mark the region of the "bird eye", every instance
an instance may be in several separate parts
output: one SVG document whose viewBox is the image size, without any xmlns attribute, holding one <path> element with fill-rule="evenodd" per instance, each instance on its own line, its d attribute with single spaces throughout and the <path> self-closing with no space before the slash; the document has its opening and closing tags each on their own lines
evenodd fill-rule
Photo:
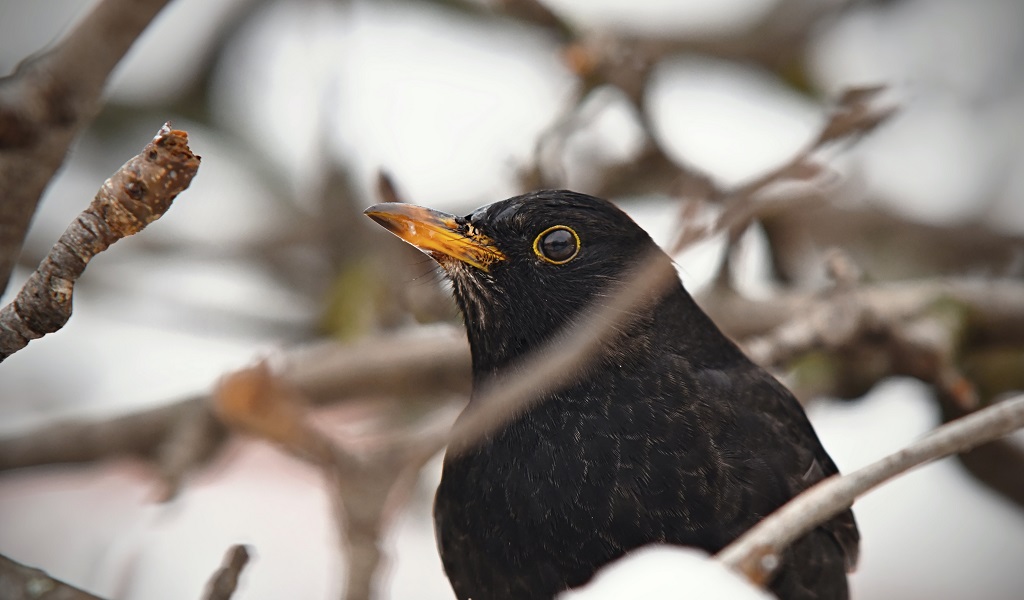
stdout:
<svg viewBox="0 0 1024 600">
<path fill-rule="evenodd" d="M 539 234 L 532 245 L 536 255 L 547 262 L 557 265 L 567 263 L 577 255 L 580 245 L 580 240 L 575 231 L 566 226 L 559 225 L 547 229 Z"/>
</svg>

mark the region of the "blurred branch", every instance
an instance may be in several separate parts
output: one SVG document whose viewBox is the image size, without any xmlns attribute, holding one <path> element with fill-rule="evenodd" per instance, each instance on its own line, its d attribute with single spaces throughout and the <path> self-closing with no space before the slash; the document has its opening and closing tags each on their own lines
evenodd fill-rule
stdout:
<svg viewBox="0 0 1024 600">
<path fill-rule="evenodd" d="M 102 600 L 101 598 L 53 578 L 43 571 L 20 564 L 0 554 L 0 598 L 7 600 Z"/>
<path fill-rule="evenodd" d="M 864 284 L 842 293 L 847 295 L 843 302 L 874 314 L 880 319 L 895 321 L 920 312 L 934 303 L 944 299 L 961 305 L 968 315 L 968 336 L 975 345 L 1024 342 L 1024 281 L 1015 278 L 991 279 L 964 277 L 947 277 L 921 280 Z M 829 334 L 830 320 L 843 318 L 838 312 L 847 308 L 835 306 L 829 295 L 803 291 L 784 291 L 764 299 L 751 299 L 734 291 L 715 288 L 697 298 L 702 307 L 725 332 L 735 339 L 744 340 L 748 354 L 758 363 L 769 367 L 778 366 L 803 351 L 821 347 Z"/>
<path fill-rule="evenodd" d="M 488 11 L 515 19 L 525 24 L 538 27 L 567 42 L 584 43 L 595 50 L 595 65 L 607 72 L 602 79 L 614 83 L 616 72 L 631 69 L 630 63 L 655 61 L 672 54 L 702 54 L 733 60 L 756 63 L 778 70 L 797 61 L 815 30 L 815 26 L 823 20 L 842 11 L 857 0 L 823 3 L 812 0 L 782 0 L 773 4 L 771 9 L 745 27 L 729 29 L 713 29 L 667 33 L 639 32 L 607 26 L 596 32 L 585 31 L 549 8 L 541 0 L 489 0 L 483 3 L 467 0 L 427 0 L 476 14 Z"/>
<path fill-rule="evenodd" d="M 572 26 L 564 20 L 539 0 L 493 0 L 492 4 L 498 12 L 525 23 L 535 25 L 553 32 L 563 39 L 569 39 L 574 35 Z"/>
<path fill-rule="evenodd" d="M 97 112 L 102 91 L 110 73 L 137 38 L 169 0 L 103 0 L 50 52 L 24 61 L 13 74 L 0 80 L 0 188 L 5 196 L 0 206 L 0 292 L 5 288 L 17 258 L 32 216 L 44 189 L 62 163 L 73 137 Z"/>
<path fill-rule="evenodd" d="M 188 187 L 199 166 L 199 158 L 190 151 L 186 132 L 171 129 L 166 124 L 139 155 L 132 158 L 104 183 L 87 209 L 81 213 L 63 234 L 11 303 L 0 310 L 0 362 L 26 346 L 29 341 L 60 329 L 71 316 L 74 284 L 93 257 L 123 237 L 137 233 L 166 212 L 177 195 Z"/>
<path fill-rule="evenodd" d="M 742 30 L 699 33 L 689 32 L 673 36 L 618 31 L 608 28 L 590 32 L 579 31 L 546 8 L 541 12 L 526 10 L 538 5 L 534 0 L 497 0 L 496 8 L 523 21 L 549 30 L 566 42 L 562 49 L 562 59 L 578 81 L 578 88 L 569 106 L 537 143 L 532 164 L 523 169 L 520 177 L 524 188 L 565 187 L 564 178 L 558 168 L 544 164 L 544 151 L 550 146 L 558 153 L 564 143 L 581 125 L 580 115 L 585 104 L 599 88 L 609 86 L 620 90 L 638 114 L 646 139 L 644 149 L 624 164 L 601 170 L 598 184 L 587 192 L 604 197 L 647 193 L 652 190 L 672 190 L 678 180 L 690 176 L 689 170 L 671 160 L 660 145 L 650 120 L 645 99 L 651 74 L 662 61 L 674 55 L 703 54 L 760 64 L 775 71 L 788 69 L 798 60 L 817 23 L 853 2 L 824 4 L 805 0 L 785 0 L 778 2 L 757 22 Z M 872 129 L 863 119 L 880 88 L 860 88 L 842 96 L 839 107 L 847 109 L 844 119 L 835 114 L 811 146 L 811 151 L 856 130 L 865 131 Z M 734 196 L 748 196 L 778 179 L 810 178 L 803 164 L 808 156 L 798 156 L 794 164 L 788 164 L 761 179 L 733 192 Z M 480 9 L 477 4 L 461 2 L 475 11 Z M 889 115 L 879 115 L 879 122 Z"/>
<path fill-rule="evenodd" d="M 382 202 L 403 202 L 402 196 L 399 192 L 393 177 L 388 171 L 383 170 L 379 170 L 377 176 L 377 194 Z"/>
<path fill-rule="evenodd" d="M 367 338 L 351 344 L 325 343 L 292 349 L 279 356 L 279 374 L 314 404 L 328 404 L 356 398 L 401 398 L 413 402 L 437 403 L 437 398 L 469 395 L 470 354 L 461 328 L 435 325 L 429 329 Z M 843 304 L 854 303 L 886 320 L 895 321 L 919 314 L 944 298 L 961 306 L 968 316 L 965 335 L 972 345 L 982 346 L 1024 342 L 1024 282 L 1015 279 L 995 280 L 950 278 L 860 285 L 849 291 Z M 732 290 L 712 289 L 697 301 L 733 339 L 751 338 L 745 346 L 752 358 L 766 367 L 779 367 L 802 352 L 826 346 L 831 322 L 842 325 L 842 311 L 828 295 L 805 292 L 781 293 L 766 299 L 749 299 Z M 56 424 L 22 436 L 0 439 L 0 470 L 53 463 L 90 461 L 125 453 L 149 457 L 170 436 L 175 424 L 189 421 L 205 400 L 194 398 L 106 421 Z"/>
<path fill-rule="evenodd" d="M 227 551 L 222 566 L 212 577 L 207 587 L 204 600 L 230 600 L 236 589 L 242 571 L 248 563 L 250 557 L 248 549 L 243 545 L 234 545 Z"/>
<path fill-rule="evenodd" d="M 418 474 L 418 469 L 408 469 L 409 448 L 418 444 L 422 436 L 407 432 L 400 432 L 367 447 L 359 448 L 342 446 L 310 423 L 307 399 L 300 390 L 272 373 L 264 363 L 225 377 L 213 392 L 213 404 L 222 421 L 236 429 L 274 443 L 295 456 L 319 467 L 329 484 L 337 522 L 339 539 L 349 563 L 344 596 L 345 600 L 368 600 L 374 597 L 375 580 L 383 559 L 381 540 L 383 530 L 395 507 L 402 504 Z"/>
<path fill-rule="evenodd" d="M 155 462 L 162 485 L 158 495 L 164 501 L 174 498 L 187 475 L 215 455 L 225 438 L 226 431 L 209 410 L 205 398 L 196 397 L 156 408 L 107 419 L 59 422 L 22 434 L 0 438 L 0 471 L 52 464 L 88 463 L 123 456 L 134 456 Z"/>
<path fill-rule="evenodd" d="M 151 458 L 155 456 L 166 440 L 187 435 L 178 436 L 174 433 L 176 428 L 189 425 L 181 425 L 191 422 L 196 411 L 204 408 L 204 399 L 197 397 L 160 407 L 112 418 L 92 421 L 77 421 L 59 422 L 22 434 L 0 439 L 0 471 L 51 464 L 83 463 L 127 455 Z M 219 442 L 224 432 L 218 431 L 212 438 Z"/>
<path fill-rule="evenodd" d="M 937 428 L 918 441 L 895 453 L 845 476 L 833 476 L 813 486 L 767 517 L 717 554 L 717 558 L 730 567 L 740 571 L 756 583 L 762 584 L 770 579 L 772 572 L 771 566 L 780 563 L 777 559 L 789 544 L 853 504 L 854 500 L 877 486 L 918 466 L 975 447 L 1024 427 L 1024 396 L 1017 396 Z"/>
<path fill-rule="evenodd" d="M 821 203 L 808 210 L 775 212 L 759 218 L 770 245 L 775 275 L 784 283 L 804 283 L 808 278 L 808 265 L 816 263 L 822 248 L 839 247 L 876 280 L 918 279 L 956 273 L 1021 278 L 1024 274 L 1024 237 L 975 222 L 952 223 L 940 225 L 917 222 L 887 212 L 877 205 L 842 206 L 829 203 Z"/>
<path fill-rule="evenodd" d="M 828 189 L 820 182 L 822 178 L 838 179 L 838 175 L 813 157 L 826 147 L 863 136 L 875 129 L 895 113 L 896 107 L 879 102 L 878 98 L 885 88 L 881 86 L 846 89 L 812 141 L 783 164 L 733 190 L 720 190 L 708 178 L 700 188 L 704 193 L 691 194 L 690 202 L 684 202 L 680 216 L 678 234 L 670 246 L 670 253 L 678 253 L 684 248 L 722 232 L 728 232 L 729 249 L 753 222 L 769 214 L 794 212 L 793 207 L 807 204 L 812 198 L 821 203 Z M 787 182 L 813 183 L 820 180 L 809 193 L 788 195 L 772 198 L 764 192 L 776 185 Z M 721 211 L 709 226 L 701 226 L 693 213 L 702 203 L 712 202 L 721 206 Z"/>
<path fill-rule="evenodd" d="M 462 331 L 454 327 L 437 326 L 430 329 L 369 338 L 351 344 L 325 343 L 293 349 L 278 357 L 280 377 L 316 406 L 363 398 L 401 398 L 403 402 L 437 407 L 438 398 L 467 397 L 470 389 L 469 349 Z M 186 475 L 205 464 L 221 446 L 226 432 L 205 397 L 192 397 L 160 407 L 108 419 L 60 422 L 21 434 L 0 438 L 0 471 L 51 464 L 91 462 L 126 455 L 157 461 L 164 488 L 160 495 L 164 500 L 174 497 Z"/>
</svg>

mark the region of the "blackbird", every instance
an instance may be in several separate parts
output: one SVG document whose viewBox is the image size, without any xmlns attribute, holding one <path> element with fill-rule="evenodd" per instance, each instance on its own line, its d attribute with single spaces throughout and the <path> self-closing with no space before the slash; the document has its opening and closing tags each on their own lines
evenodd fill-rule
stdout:
<svg viewBox="0 0 1024 600">
<path fill-rule="evenodd" d="M 618 327 L 617 336 L 599 349 L 584 368 L 467 450 L 446 456 L 434 508 L 436 539 L 446 573 L 459 600 L 546 599 L 587 582 L 599 568 L 634 548 L 655 542 L 691 546 L 715 553 L 799 492 L 837 471 L 796 399 L 782 384 L 747 358 L 709 319 L 675 277 L 668 291 L 660 291 Z M 472 409 L 483 385 L 559 333 L 596 305 L 643 260 L 671 261 L 641 228 L 611 202 L 560 189 L 536 192 L 490 204 L 462 218 L 407 204 L 391 203 L 372 206 L 366 214 L 402 239 L 432 256 L 446 271 L 464 319 L 471 351 L 474 392 L 467 410 Z M 860 534 L 849 509 L 805 535 L 784 552 L 769 589 L 783 599 L 847 599 L 847 572 L 856 565 Z"/>
</svg>

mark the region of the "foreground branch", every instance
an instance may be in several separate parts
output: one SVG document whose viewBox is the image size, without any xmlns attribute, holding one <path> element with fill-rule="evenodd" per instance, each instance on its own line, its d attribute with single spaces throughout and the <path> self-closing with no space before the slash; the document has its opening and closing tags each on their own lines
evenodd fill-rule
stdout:
<svg viewBox="0 0 1024 600">
<path fill-rule="evenodd" d="M 965 451 L 1024 427 L 1024 396 L 1017 396 L 937 428 L 918 441 L 895 453 L 845 476 L 833 476 L 811 487 L 755 526 L 719 553 L 717 557 L 729 567 L 739 570 L 757 584 L 770 580 L 773 565 L 778 565 L 778 557 L 791 543 L 853 504 L 855 499 L 879 485 L 916 467 L 947 456 Z"/>
<path fill-rule="evenodd" d="M 138 232 L 165 213 L 176 196 L 187 188 L 199 167 L 199 158 L 190 151 L 186 132 L 170 129 L 166 124 L 141 153 L 128 161 L 102 185 L 93 201 L 66 230 L 11 303 L 0 310 L 0 361 L 23 348 L 32 340 L 61 329 L 70 317 L 74 284 L 93 257 L 120 239 Z"/>
<path fill-rule="evenodd" d="M 0 292 L 5 289 L 41 194 L 61 164 L 75 135 L 97 112 L 103 89 L 110 74 L 123 56 L 168 0 L 102 0 L 62 41 L 49 52 L 23 62 L 12 76 L 0 78 L 0 151 L 0 190 L 4 195 L 0 206 Z"/>
</svg>

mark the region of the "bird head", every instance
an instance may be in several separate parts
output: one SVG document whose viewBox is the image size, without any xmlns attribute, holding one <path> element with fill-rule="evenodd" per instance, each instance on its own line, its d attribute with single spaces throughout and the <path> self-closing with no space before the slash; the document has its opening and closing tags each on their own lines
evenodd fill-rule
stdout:
<svg viewBox="0 0 1024 600">
<path fill-rule="evenodd" d="M 456 300 L 464 315 L 476 375 L 491 373 L 528 351 L 538 347 L 575 318 L 588 305 L 601 302 L 610 288 L 623 279 L 638 262 L 658 249 L 647 233 L 613 203 L 570 191 L 541 191 L 496 202 L 460 217 L 409 204 L 391 203 L 374 205 L 364 212 L 392 233 L 434 258 L 445 270 L 452 283 Z M 668 264 L 670 259 L 659 251 L 653 253 Z"/>
</svg>

